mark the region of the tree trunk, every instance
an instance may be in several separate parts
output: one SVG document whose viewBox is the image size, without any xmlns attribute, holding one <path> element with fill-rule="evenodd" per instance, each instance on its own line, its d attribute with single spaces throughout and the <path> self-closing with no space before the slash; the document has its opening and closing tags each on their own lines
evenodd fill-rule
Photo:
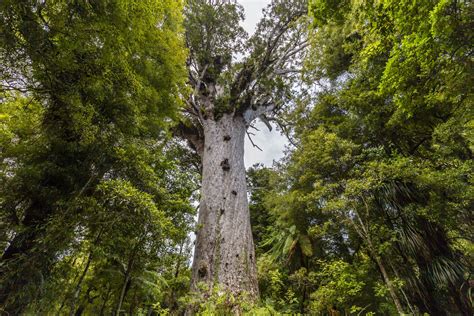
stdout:
<svg viewBox="0 0 474 316">
<path fill-rule="evenodd" d="M 389 276 L 379 256 L 374 252 L 373 256 L 382 274 L 384 280 L 388 288 L 389 292 L 398 312 L 401 315 L 405 314 L 400 300 L 398 297 Z"/>
<path fill-rule="evenodd" d="M 122 285 L 120 294 L 116 309 L 116 313 L 115 314 L 116 316 L 120 315 L 120 310 L 121 312 L 123 302 L 128 288 L 130 284 L 130 276 L 128 272 L 127 270 L 127 272 L 124 279 L 123 285 Z"/>
<path fill-rule="evenodd" d="M 114 315 L 120 315 L 120 313 L 125 296 L 131 284 L 131 275 L 134 262 L 137 251 L 143 241 L 145 237 L 145 235 L 141 235 L 143 236 L 138 240 L 136 245 L 133 248 L 129 256 L 129 258 L 126 269 L 124 272 L 124 280 L 119 298 L 116 309 L 116 314 Z"/>
<path fill-rule="evenodd" d="M 256 263 L 250 222 L 244 161 L 244 142 L 247 126 L 242 116 L 229 114 L 225 114 L 218 120 L 204 120 L 204 147 L 202 153 L 202 179 L 201 198 L 196 241 L 192 271 L 192 290 L 198 290 L 197 284 L 203 282 L 211 289 L 217 285 L 220 293 L 229 292 L 235 295 L 247 293 L 251 299 L 258 299 L 258 288 L 256 270 Z"/>
<path fill-rule="evenodd" d="M 362 219 L 358 213 L 355 213 L 358 215 L 356 217 L 360 225 L 359 227 L 351 218 L 353 226 L 357 233 L 367 244 L 370 255 L 376 263 L 382 275 L 383 280 L 388 288 L 390 295 L 396 307 L 398 313 L 401 315 L 405 314 L 400 300 L 393 285 L 382 261 L 376 250 L 376 247 L 373 245 L 369 229 Z M 366 208 L 368 211 L 368 207 L 366 203 Z"/>
<path fill-rule="evenodd" d="M 74 312 L 76 308 L 76 304 L 81 292 L 82 283 L 89 269 L 91 261 L 92 261 L 93 250 L 91 249 L 88 256 L 85 267 L 83 271 L 80 276 L 73 294 L 71 305 L 70 314 L 71 316 L 74 315 Z"/>
<path fill-rule="evenodd" d="M 15 236 L 3 253 L 1 259 L 2 265 L 0 269 L 0 275 L 5 276 L 0 283 L 0 304 L 2 312 L 12 315 L 16 315 L 21 314 L 34 297 L 26 294 L 25 288 L 41 279 L 47 278 L 50 271 L 54 251 L 47 247 L 40 247 L 40 250 L 35 249 L 38 245 L 37 240 L 41 239 L 45 231 L 45 224 L 50 213 L 48 209 L 40 202 L 33 202 L 31 206 L 25 210 L 25 216 L 22 222 L 24 229 Z M 30 264 L 23 264 L 26 262 Z"/>
</svg>

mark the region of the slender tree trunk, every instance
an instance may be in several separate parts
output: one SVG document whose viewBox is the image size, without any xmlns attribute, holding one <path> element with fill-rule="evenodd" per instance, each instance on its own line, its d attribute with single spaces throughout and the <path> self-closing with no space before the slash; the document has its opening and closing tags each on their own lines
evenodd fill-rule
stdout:
<svg viewBox="0 0 474 316">
<path fill-rule="evenodd" d="M 377 264 L 382 275 L 384 281 L 388 288 L 391 297 L 395 305 L 397 310 L 400 315 L 405 314 L 400 300 L 392 283 L 383 263 L 381 258 L 377 253 L 376 249 L 372 242 L 369 229 L 362 219 L 358 213 L 356 217 L 359 223 L 359 226 L 352 219 L 353 226 L 358 234 L 367 244 L 370 254 L 373 258 Z M 368 207 L 366 203 L 367 214 L 368 212 Z"/>
<path fill-rule="evenodd" d="M 401 292 L 410 311 L 413 314 L 411 315 L 416 315 L 416 313 L 406 293 L 403 288 L 400 288 L 400 292 Z M 392 263 L 392 261 L 388 259 L 389 260 L 387 260 L 392 270 L 395 274 L 395 275 L 398 279 L 402 279 L 401 278 L 399 274 L 398 271 Z"/>
<path fill-rule="evenodd" d="M 72 315 L 75 309 L 75 306 L 79 297 L 82 287 L 82 283 L 89 269 L 92 260 L 94 249 L 95 246 L 99 243 L 101 235 L 103 231 L 104 227 L 101 227 L 101 228 L 97 236 L 91 246 L 90 245 L 89 254 L 84 269 L 79 278 L 72 298 L 71 308 L 70 315 Z"/>
<path fill-rule="evenodd" d="M 183 242 L 180 246 L 180 248 L 177 260 L 175 273 L 175 277 L 176 279 L 179 275 L 179 271 L 180 272 L 182 258 L 181 258 L 184 246 L 185 241 L 183 241 Z"/>
<path fill-rule="evenodd" d="M 140 246 L 143 240 L 144 236 L 143 235 L 134 247 L 129 256 L 129 258 L 126 269 L 124 273 L 124 280 L 119 298 L 116 309 L 116 315 L 120 315 L 120 311 L 126 294 L 130 285 L 131 279 L 131 273 L 133 266 L 135 257 L 137 250 Z"/>
<path fill-rule="evenodd" d="M 192 289 L 197 290 L 198 283 L 203 282 L 208 285 L 211 290 L 217 284 L 221 292 L 229 292 L 236 294 L 248 293 L 251 299 L 258 299 L 258 290 L 255 255 L 250 222 L 244 161 L 244 142 L 247 125 L 241 116 L 229 114 L 224 114 L 222 118 L 215 120 L 205 120 L 204 127 L 204 147 L 202 153 L 202 179 L 201 198 L 196 241 L 192 271 Z"/>
<path fill-rule="evenodd" d="M 121 310 L 124 299 L 127 289 L 128 285 L 129 287 L 130 277 L 128 270 L 125 276 L 118 302 L 117 304 L 116 311 L 115 315 L 120 315 L 120 310 Z"/>
<path fill-rule="evenodd" d="M 73 315 L 76 308 L 77 298 L 78 300 L 81 291 L 82 285 L 82 283 L 89 269 L 91 261 L 92 261 L 93 250 L 91 249 L 88 256 L 84 269 L 80 276 L 78 281 L 72 298 L 70 314 L 71 316 Z"/>
<path fill-rule="evenodd" d="M 404 314 L 404 311 L 401 303 L 399 298 L 398 297 L 388 274 L 382 261 L 380 257 L 375 254 L 374 253 L 374 258 L 382 274 L 384 280 L 388 288 L 390 294 L 399 314 Z"/>
</svg>

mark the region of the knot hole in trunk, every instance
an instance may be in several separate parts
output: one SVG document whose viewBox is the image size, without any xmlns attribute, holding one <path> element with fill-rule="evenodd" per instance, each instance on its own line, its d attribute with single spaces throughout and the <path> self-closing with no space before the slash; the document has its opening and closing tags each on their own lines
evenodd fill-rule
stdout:
<svg viewBox="0 0 474 316">
<path fill-rule="evenodd" d="M 227 158 L 223 160 L 220 165 L 221 165 L 221 166 L 224 171 L 228 171 L 230 170 L 230 166 L 229 161 Z"/>
<path fill-rule="evenodd" d="M 207 267 L 204 265 L 202 265 L 198 270 L 198 275 L 200 279 L 202 279 L 206 277 L 207 275 Z"/>
<path fill-rule="evenodd" d="M 225 140 L 223 141 L 227 141 L 226 142 L 231 140 L 231 136 L 229 135 L 225 135 L 223 139 Z"/>
</svg>

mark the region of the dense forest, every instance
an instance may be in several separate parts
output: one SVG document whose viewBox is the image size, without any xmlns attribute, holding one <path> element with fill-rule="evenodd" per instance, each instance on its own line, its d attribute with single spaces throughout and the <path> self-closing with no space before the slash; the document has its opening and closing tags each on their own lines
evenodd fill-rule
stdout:
<svg viewBox="0 0 474 316">
<path fill-rule="evenodd" d="M 245 16 L 243 6 L 234 0 L 4 0 L 0 1 L 0 279 L 0 315 L 474 315 L 474 97 L 474 3 L 467 0 L 272 0 L 252 35 L 241 26 Z M 246 169 L 244 162 L 244 141 L 259 132 L 256 122 L 277 130 L 289 141 L 284 158 L 270 166 L 258 164 Z"/>
</svg>

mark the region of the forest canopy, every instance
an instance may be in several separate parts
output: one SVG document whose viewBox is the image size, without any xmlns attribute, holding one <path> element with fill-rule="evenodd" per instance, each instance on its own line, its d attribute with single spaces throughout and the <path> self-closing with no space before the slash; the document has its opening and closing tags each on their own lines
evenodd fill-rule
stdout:
<svg viewBox="0 0 474 316">
<path fill-rule="evenodd" d="M 473 57 L 474 4 L 463 0 L 309 0 L 272 0 L 252 35 L 240 26 L 246 15 L 242 5 L 232 0 L 117 0 L 111 1 L 5 0 L 0 3 L 0 239 L 0 314 L 10 315 L 241 315 L 473 315 L 474 142 Z M 284 158 L 268 167 L 260 164 L 244 168 L 244 139 L 257 133 L 256 119 L 281 132 L 289 143 Z"/>
</svg>

